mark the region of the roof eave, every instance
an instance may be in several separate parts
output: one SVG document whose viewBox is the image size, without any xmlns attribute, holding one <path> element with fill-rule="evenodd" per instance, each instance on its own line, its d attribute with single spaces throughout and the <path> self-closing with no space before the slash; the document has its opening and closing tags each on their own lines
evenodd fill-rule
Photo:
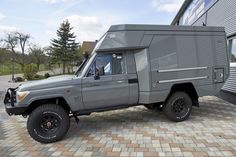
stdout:
<svg viewBox="0 0 236 157">
<path fill-rule="evenodd" d="M 183 14 L 193 0 L 185 0 L 183 4 L 177 14 L 174 19 L 171 23 L 171 25 L 175 25 L 179 19 Z"/>
</svg>

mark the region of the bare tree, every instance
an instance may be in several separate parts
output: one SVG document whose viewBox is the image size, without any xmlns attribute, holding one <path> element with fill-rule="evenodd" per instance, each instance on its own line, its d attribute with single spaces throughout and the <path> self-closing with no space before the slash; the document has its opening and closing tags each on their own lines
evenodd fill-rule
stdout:
<svg viewBox="0 0 236 157">
<path fill-rule="evenodd" d="M 16 32 L 16 36 L 19 42 L 20 47 L 22 56 L 22 62 L 23 68 L 24 70 L 25 60 L 25 48 L 26 44 L 30 37 L 30 35 L 29 34 L 25 34 L 18 32 Z"/>
<path fill-rule="evenodd" d="M 15 48 L 16 48 L 18 44 L 18 40 L 15 34 L 16 33 L 8 33 L 7 35 L 6 33 L 6 38 L 2 40 L 5 44 L 7 49 L 9 49 L 12 53 L 16 54 Z"/>
<path fill-rule="evenodd" d="M 43 63 L 45 58 L 44 49 L 36 45 L 32 45 L 34 46 L 30 46 L 30 54 L 28 55 L 32 55 L 33 62 L 36 63 L 38 72 L 39 70 L 39 68 L 42 63 Z"/>
<path fill-rule="evenodd" d="M 14 32 L 12 33 L 8 33 L 6 34 L 6 38 L 1 41 L 3 41 L 6 48 L 11 51 L 13 55 L 12 59 L 17 63 L 21 65 L 22 70 L 24 69 L 25 61 L 25 56 L 26 44 L 30 38 L 30 35 L 21 33 L 19 32 Z M 19 46 L 20 48 L 20 55 L 19 52 L 18 54 L 16 50 Z"/>
</svg>

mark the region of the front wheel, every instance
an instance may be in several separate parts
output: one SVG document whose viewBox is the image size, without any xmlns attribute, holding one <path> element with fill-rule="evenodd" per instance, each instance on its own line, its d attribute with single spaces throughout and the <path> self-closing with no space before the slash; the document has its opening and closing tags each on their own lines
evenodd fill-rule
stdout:
<svg viewBox="0 0 236 157">
<path fill-rule="evenodd" d="M 184 92 L 174 92 L 169 98 L 164 106 L 163 110 L 168 119 L 175 122 L 180 122 L 186 120 L 190 115 L 192 108 L 192 100 L 190 96 Z"/>
<path fill-rule="evenodd" d="M 50 143 L 58 141 L 62 139 L 66 134 L 69 128 L 70 124 L 69 114 L 67 113 L 65 109 L 58 105 L 52 104 L 47 104 L 38 107 L 31 113 L 28 119 L 27 124 L 27 129 L 31 137 L 35 140 L 42 143 Z"/>
</svg>

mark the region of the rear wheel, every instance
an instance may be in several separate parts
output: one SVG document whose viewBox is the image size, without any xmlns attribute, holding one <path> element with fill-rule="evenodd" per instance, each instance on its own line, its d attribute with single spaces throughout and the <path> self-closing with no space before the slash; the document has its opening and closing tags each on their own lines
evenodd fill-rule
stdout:
<svg viewBox="0 0 236 157">
<path fill-rule="evenodd" d="M 187 94 L 183 92 L 174 92 L 169 98 L 165 104 L 163 110 L 168 119 L 172 120 L 170 121 L 180 122 L 185 120 L 188 119 L 189 116 L 191 112 L 192 108 L 192 101 L 191 97 Z"/>
<path fill-rule="evenodd" d="M 33 111 L 30 115 L 27 122 L 27 129 L 31 137 L 35 140 L 42 143 L 50 143 L 58 141 L 62 139 L 66 134 L 69 128 L 70 124 L 70 122 L 69 115 L 65 109 L 58 105 L 52 104 L 48 104 L 40 106 Z"/>
</svg>

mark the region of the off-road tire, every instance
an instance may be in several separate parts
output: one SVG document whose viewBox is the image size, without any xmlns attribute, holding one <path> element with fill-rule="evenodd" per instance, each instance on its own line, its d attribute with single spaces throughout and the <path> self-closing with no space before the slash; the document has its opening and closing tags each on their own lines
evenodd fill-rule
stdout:
<svg viewBox="0 0 236 157">
<path fill-rule="evenodd" d="M 169 97 L 163 108 L 164 113 L 169 120 L 176 122 L 181 122 L 187 119 L 190 115 L 192 108 L 192 100 L 190 96 L 184 92 L 175 92 Z"/>
<path fill-rule="evenodd" d="M 31 137 L 35 140 L 41 143 L 50 143 L 55 142 L 60 140 L 65 136 L 69 129 L 70 125 L 70 120 L 68 112 L 62 107 L 58 105 L 52 104 L 46 104 L 36 108 L 29 116 L 27 123 L 27 129 Z M 50 129 L 49 127 L 49 122 L 51 127 Z M 44 125 L 46 122 L 46 126 Z"/>
</svg>

